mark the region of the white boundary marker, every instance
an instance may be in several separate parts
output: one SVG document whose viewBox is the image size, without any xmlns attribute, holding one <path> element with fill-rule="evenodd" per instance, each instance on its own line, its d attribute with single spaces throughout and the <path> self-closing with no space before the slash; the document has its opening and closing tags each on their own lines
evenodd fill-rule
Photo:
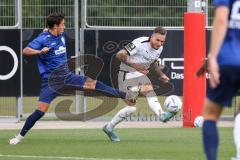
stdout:
<svg viewBox="0 0 240 160">
<path fill-rule="evenodd" d="M 113 158 L 95 158 L 79 157 L 66 157 L 50 156 L 39 156 L 23 155 L 4 155 L 0 154 L 0 158 L 2 157 L 17 158 L 22 158 L 27 159 L 25 158 L 38 159 L 36 158 L 41 159 L 39 158 L 46 159 L 57 159 L 72 160 L 156 160 L 154 159 L 129 159 L 115 158 L 117 159 Z M 157 159 L 160 160 L 167 160 L 165 159 Z"/>
<path fill-rule="evenodd" d="M 95 121 L 82 122 L 76 121 L 38 121 L 40 122 L 36 123 L 33 129 L 101 129 L 106 123 L 106 121 L 103 122 Z M 166 123 L 151 121 L 140 122 L 136 121 L 130 121 L 128 122 L 124 122 L 120 124 L 119 124 L 118 128 L 166 128 L 182 128 L 182 121 L 170 121 Z M 1 123 L 1 120 L 0 122 L 0 130 L 16 130 L 21 129 L 24 124 L 23 120 L 19 123 Z M 219 127 L 233 127 L 234 125 L 234 121 L 220 121 L 218 124 Z"/>
</svg>

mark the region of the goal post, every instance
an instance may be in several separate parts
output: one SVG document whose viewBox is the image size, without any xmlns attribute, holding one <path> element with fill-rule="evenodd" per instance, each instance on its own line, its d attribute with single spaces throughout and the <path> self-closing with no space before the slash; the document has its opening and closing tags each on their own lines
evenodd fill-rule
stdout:
<svg viewBox="0 0 240 160">
<path fill-rule="evenodd" d="M 194 9 L 188 9 L 188 12 L 184 14 L 184 70 L 183 93 L 183 127 L 193 127 L 194 119 L 198 116 L 202 114 L 202 109 L 206 94 L 206 76 L 204 75 L 198 78 L 196 75 L 197 70 L 200 68 L 206 55 L 206 46 L 205 15 L 202 11 L 201 4 L 198 9 L 198 6 L 201 1 L 193 0 L 189 0 L 188 5 Z"/>
</svg>

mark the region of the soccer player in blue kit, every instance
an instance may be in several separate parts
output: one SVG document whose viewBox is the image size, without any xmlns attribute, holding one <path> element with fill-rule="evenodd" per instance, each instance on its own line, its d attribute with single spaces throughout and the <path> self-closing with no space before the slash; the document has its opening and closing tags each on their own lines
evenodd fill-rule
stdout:
<svg viewBox="0 0 240 160">
<path fill-rule="evenodd" d="M 23 49 L 23 55 L 37 55 L 37 62 L 39 71 L 42 79 L 41 86 L 40 94 L 38 104 L 38 108 L 27 118 L 25 123 L 20 133 L 14 138 L 10 139 L 9 144 L 17 144 L 22 141 L 25 135 L 33 126 L 45 113 L 47 111 L 52 100 L 58 96 L 59 94 L 57 90 L 53 89 L 49 82 L 49 78 L 54 71 L 61 69 L 58 72 L 59 75 L 54 75 L 56 79 L 59 78 L 64 78 L 64 85 L 68 86 L 75 86 L 82 89 L 91 90 L 96 90 L 110 94 L 116 97 L 122 98 L 125 102 L 130 104 L 135 103 L 134 92 L 123 92 L 117 89 L 108 86 L 96 80 L 94 80 L 88 77 L 77 75 L 69 71 L 67 63 L 67 57 L 65 39 L 64 34 L 65 24 L 64 19 L 64 15 L 57 13 L 52 13 L 47 18 L 48 32 L 42 32 L 39 36 L 29 43 L 27 47 Z M 60 89 L 65 86 L 60 86 L 59 90 Z"/>
<path fill-rule="evenodd" d="M 209 52 L 208 57 L 208 70 L 210 74 L 210 77 L 207 89 L 207 98 L 205 102 L 203 112 L 204 122 L 202 130 L 204 150 L 207 160 L 217 160 L 217 153 L 219 140 L 218 135 L 216 124 L 220 116 L 224 106 L 231 106 L 233 96 L 235 96 L 237 92 L 240 87 L 240 0 L 214 0 L 215 10 L 215 16 L 213 22 L 213 29 L 211 37 L 211 43 Z M 234 160 L 240 160 L 240 115 L 239 112 L 235 119 L 234 134 L 234 142 L 235 140 L 237 154 Z"/>
</svg>

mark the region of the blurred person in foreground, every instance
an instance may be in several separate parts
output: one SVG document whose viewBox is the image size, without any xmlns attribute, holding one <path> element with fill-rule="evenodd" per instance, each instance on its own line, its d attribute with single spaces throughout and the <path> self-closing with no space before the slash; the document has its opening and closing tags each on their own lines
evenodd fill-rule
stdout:
<svg viewBox="0 0 240 160">
<path fill-rule="evenodd" d="M 232 98 L 236 95 L 238 90 L 240 87 L 240 0 L 214 0 L 215 12 L 213 23 L 213 28 L 211 36 L 211 41 L 210 48 L 208 56 L 208 71 L 210 74 L 210 78 L 207 85 L 207 97 L 204 105 L 203 112 L 204 122 L 202 130 L 203 142 L 204 150 L 207 160 L 217 160 L 219 140 L 218 132 L 217 128 L 216 123 L 219 119 L 223 109 L 226 106 L 232 106 Z M 235 158 L 232 158 L 232 160 L 240 160 L 240 114 L 238 113 L 235 118 L 234 135 L 234 140 L 236 145 L 236 149 L 237 153 Z"/>
</svg>

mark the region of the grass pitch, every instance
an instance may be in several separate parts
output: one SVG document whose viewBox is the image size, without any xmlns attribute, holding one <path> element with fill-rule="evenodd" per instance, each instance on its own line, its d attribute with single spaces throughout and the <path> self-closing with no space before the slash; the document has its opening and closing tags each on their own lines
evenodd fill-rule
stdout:
<svg viewBox="0 0 240 160">
<path fill-rule="evenodd" d="M 104 159 L 111 160 L 115 159 L 122 160 L 135 160 L 139 159 L 141 160 L 145 159 L 152 160 L 158 159 L 159 160 L 201 160 L 205 159 L 202 150 L 201 129 L 191 128 L 192 129 L 174 128 L 158 128 L 154 129 L 116 129 L 121 139 L 121 143 L 112 143 L 100 129 L 72 129 L 64 130 L 66 129 L 54 130 L 31 130 L 22 143 L 15 146 L 8 145 L 8 140 L 19 131 L 13 130 L 0 130 L 0 160 L 41 160 L 52 159 L 59 160 L 57 159 L 72 160 L 100 160 Z M 227 160 L 236 153 L 235 152 L 232 137 L 232 128 L 220 128 L 220 137 L 219 160 Z"/>
</svg>

